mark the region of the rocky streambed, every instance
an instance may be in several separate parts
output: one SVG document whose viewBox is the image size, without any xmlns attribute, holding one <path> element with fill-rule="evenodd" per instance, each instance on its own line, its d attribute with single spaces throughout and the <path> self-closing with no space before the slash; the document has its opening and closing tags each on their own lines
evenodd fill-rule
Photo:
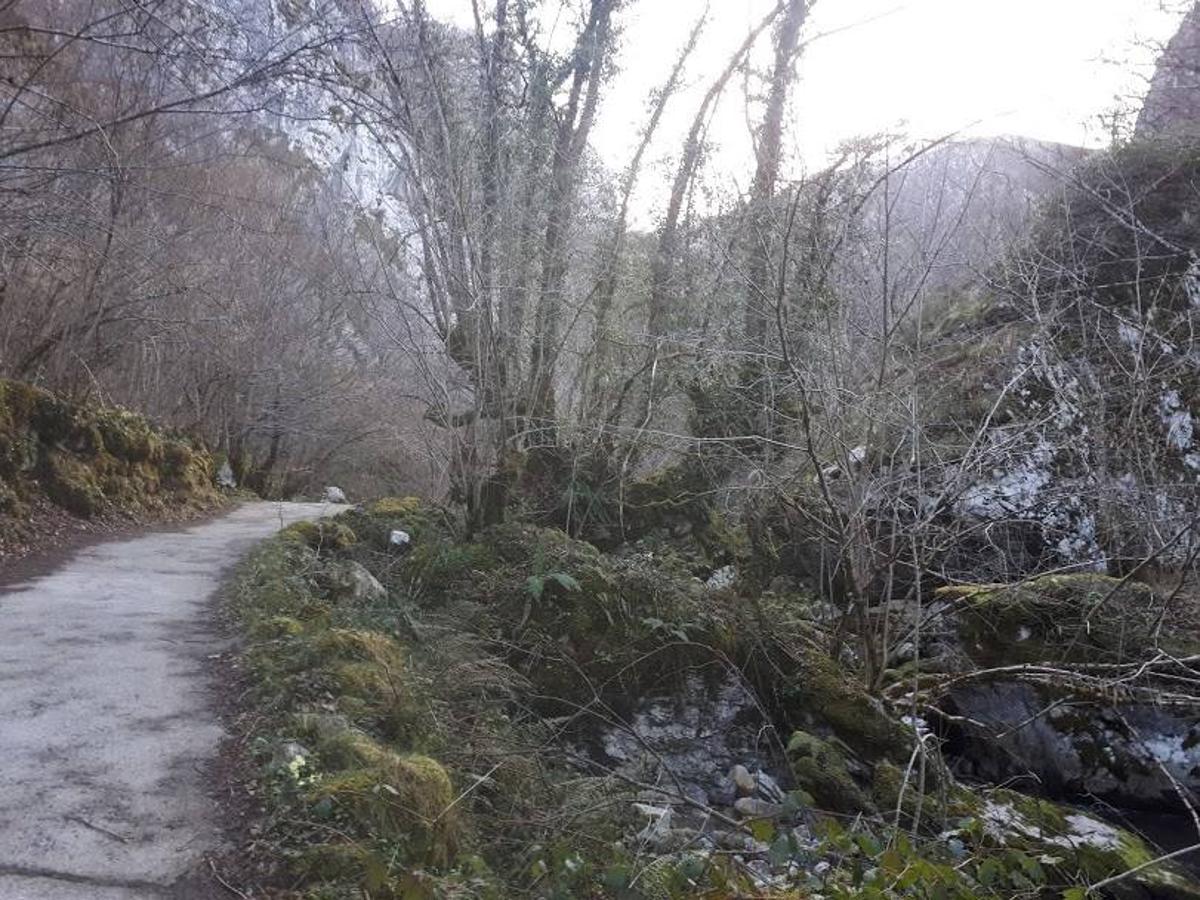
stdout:
<svg viewBox="0 0 1200 900">
<path fill-rule="evenodd" d="M 1200 720 L 1187 702 L 1157 689 L 1156 675 L 1184 677 L 1190 662 L 1165 653 L 1141 660 L 1131 674 L 1122 662 L 1101 662 L 1098 672 L 1071 665 L 1073 659 L 1109 660 L 1117 647 L 1114 629 L 1127 641 L 1150 596 L 1139 587 L 1121 586 L 1103 627 L 1088 627 L 1081 645 L 1053 656 L 1048 649 L 1077 639 L 1078 613 L 1054 612 L 1062 602 L 1080 603 L 1114 588 L 1116 580 L 1090 576 L 1035 584 L 1016 598 L 999 588 L 973 594 L 965 605 L 942 600 L 921 649 L 950 674 L 947 688 L 926 700 L 938 714 L 911 721 L 910 737 L 937 746 L 958 791 L 957 815 L 948 816 L 942 836 L 954 843 L 958 827 L 980 827 L 993 842 L 1038 846 L 1051 857 L 1056 848 L 1089 853 L 1129 853 L 1133 833 L 1145 839 L 1147 853 L 1169 853 L 1200 843 L 1200 828 L 1190 812 L 1200 793 Z M 608 717 L 594 718 L 574 738 L 579 764 L 633 790 L 628 799 L 637 816 L 626 838 L 631 847 L 646 854 L 726 854 L 762 888 L 820 875 L 827 846 L 819 821 L 830 814 L 829 794 L 814 799 L 832 780 L 857 794 L 845 797 L 844 810 L 897 818 L 904 805 L 879 802 L 879 768 L 845 745 L 828 722 L 808 732 L 781 735 L 753 689 L 738 672 L 693 672 L 644 697 L 610 697 Z M 1053 809 L 1054 830 L 1030 811 Z M 1196 871 L 1198 852 L 1178 860 Z M 1174 896 L 1173 889 L 1153 888 L 1147 896 Z"/>
<path fill-rule="evenodd" d="M 576 736 L 577 762 L 584 769 L 605 774 L 626 793 L 635 816 L 625 841 L 634 854 L 679 860 L 724 857 L 760 889 L 780 888 L 804 881 L 817 888 L 836 857 L 827 838 L 829 809 L 819 809 L 792 764 L 811 737 L 799 732 L 785 747 L 749 689 L 734 675 L 717 678 L 691 674 L 674 691 L 617 704 L 607 725 L 594 718 L 590 730 Z M 1118 855 L 1131 853 L 1138 833 L 1148 842 L 1148 851 L 1167 853 L 1198 842 L 1190 817 L 1145 811 L 1131 812 L 1071 794 L 1072 803 L 1048 806 L 1027 794 L 1061 798 L 1050 779 L 1041 784 L 1031 777 L 1025 793 L 999 788 L 1002 778 L 987 779 L 979 760 L 991 758 L 961 745 L 949 761 L 963 780 L 963 793 L 977 792 L 978 803 L 960 804 L 960 816 L 949 818 L 941 836 L 966 857 L 970 829 L 980 829 L 985 838 L 1001 845 L 1036 846 L 1047 860 L 1057 851 Z M 1192 896 L 1173 887 L 1152 886 L 1139 896 Z M 1051 808 L 1056 827 L 1049 831 L 1039 814 Z M 870 779 L 865 766 L 848 764 L 858 779 Z M 1010 719 L 1025 715 L 1022 706 L 1007 709 Z M 1041 761 L 1049 772 L 1056 762 L 1052 758 Z M 894 816 L 893 810 L 879 809 L 885 819 Z"/>
<path fill-rule="evenodd" d="M 683 675 L 675 689 L 640 698 L 615 698 L 607 724 L 596 717 L 575 737 L 580 767 L 603 774 L 630 790 L 629 801 L 637 816 L 627 842 L 637 853 L 659 856 L 693 856 L 726 855 L 761 888 L 794 880 L 803 866 L 814 864 L 819 842 L 809 827 L 810 816 L 787 768 L 786 751 L 750 689 L 735 674 L 710 671 Z"/>
</svg>

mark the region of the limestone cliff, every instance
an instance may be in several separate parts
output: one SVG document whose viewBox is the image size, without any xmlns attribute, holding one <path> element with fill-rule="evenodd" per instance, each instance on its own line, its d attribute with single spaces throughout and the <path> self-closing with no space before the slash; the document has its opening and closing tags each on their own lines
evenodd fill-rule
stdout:
<svg viewBox="0 0 1200 900">
<path fill-rule="evenodd" d="M 1158 62 L 1145 103 L 1137 121 L 1136 129 L 1139 136 L 1147 136 L 1182 130 L 1200 131 L 1200 4 L 1193 4 L 1175 35 L 1168 44 Z"/>
</svg>

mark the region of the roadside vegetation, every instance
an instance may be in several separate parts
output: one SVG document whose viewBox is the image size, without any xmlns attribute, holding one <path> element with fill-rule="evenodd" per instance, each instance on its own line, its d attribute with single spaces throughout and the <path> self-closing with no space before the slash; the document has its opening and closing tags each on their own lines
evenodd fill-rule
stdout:
<svg viewBox="0 0 1200 900">
<path fill-rule="evenodd" d="M 294 525 L 260 547 L 239 569 L 228 601 L 244 632 L 249 705 L 244 721 L 267 817 L 252 852 L 276 865 L 270 880 L 287 896 L 311 898 L 538 897 L 1083 897 L 1098 884 L 1097 896 L 1197 898 L 1200 889 L 1169 862 L 1150 865 L 1156 852 L 1136 836 L 1081 810 L 1000 787 L 959 781 L 926 724 L 912 716 L 912 663 L 886 672 L 879 697 L 868 694 L 864 669 L 814 595 L 707 585 L 694 574 L 713 563 L 698 541 L 654 535 L 608 554 L 557 529 L 513 522 L 467 536 L 460 513 L 408 498 L 380 500 L 319 524 Z M 695 787 L 731 777 L 703 735 L 718 726 L 755 733 L 754 758 L 781 788 L 772 801 L 733 801 Z M 1030 583 L 1019 603 L 1070 609 L 1097 584 Z M 714 709 L 689 692 L 689 683 L 703 695 L 745 693 L 736 724 L 703 721 Z M 978 590 L 963 625 L 967 647 L 978 624 L 991 588 Z M 675 696 L 676 707 L 648 724 L 645 702 Z M 999 644 L 1008 607 L 997 599 L 996 636 Z M 390 542 L 396 530 L 412 537 L 407 553 Z M 684 754 L 671 728 L 683 723 Z M 921 677 L 947 677 L 935 663 Z M 1022 642 L 1008 645 L 1017 662 Z"/>
</svg>

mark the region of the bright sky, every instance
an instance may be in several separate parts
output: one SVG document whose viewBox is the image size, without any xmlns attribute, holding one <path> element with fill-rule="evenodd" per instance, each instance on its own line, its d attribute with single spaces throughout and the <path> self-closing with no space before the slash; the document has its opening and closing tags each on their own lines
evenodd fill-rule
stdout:
<svg viewBox="0 0 1200 900">
<path fill-rule="evenodd" d="M 1165 43 L 1180 22 L 1180 3 L 1165 0 L 818 0 L 808 24 L 807 35 L 826 33 L 806 49 L 791 115 L 794 147 L 808 163 L 818 165 L 839 142 L 859 134 L 899 129 L 917 137 L 933 137 L 960 130 L 973 135 L 1009 134 L 1093 146 L 1108 138 L 1100 116 L 1144 92 L 1155 54 L 1147 45 Z M 592 144 L 611 167 L 622 168 L 627 162 L 646 116 L 647 94 L 666 79 L 677 53 L 707 0 L 630 0 L 618 18 L 624 31 L 619 56 L 622 71 L 608 90 Z M 708 0 L 710 21 L 688 67 L 688 89 L 674 100 L 655 140 L 653 159 L 664 160 L 676 152 L 702 95 L 751 26 L 772 4 L 772 0 Z M 709 136 L 720 145 L 713 164 L 740 180 L 746 176 L 749 147 L 741 81 L 734 79 Z M 429 0 L 430 11 L 470 26 L 470 0 Z M 558 27 L 569 34 L 569 20 Z M 570 9 L 578 0 L 563 0 Z"/>
</svg>

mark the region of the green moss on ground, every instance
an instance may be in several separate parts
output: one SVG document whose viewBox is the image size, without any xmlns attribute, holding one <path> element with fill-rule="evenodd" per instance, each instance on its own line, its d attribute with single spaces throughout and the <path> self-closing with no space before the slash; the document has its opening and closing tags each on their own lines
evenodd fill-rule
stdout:
<svg viewBox="0 0 1200 900">
<path fill-rule="evenodd" d="M 445 865 L 454 857 L 457 841 L 457 819 L 452 806 L 455 795 L 450 777 L 440 763 L 428 757 L 414 754 L 401 755 L 377 746 L 366 744 L 359 751 L 365 757 L 359 767 L 333 773 L 319 780 L 307 790 L 307 799 L 315 805 L 331 804 L 333 817 L 342 815 L 359 827 L 367 828 L 373 837 L 391 846 L 411 863 Z"/>
<path fill-rule="evenodd" d="M 230 604 L 249 635 L 245 659 L 253 674 L 255 703 L 264 716 L 259 738 L 268 750 L 284 743 L 304 750 L 281 765 L 274 750 L 264 760 L 265 791 L 272 801 L 274 847 L 306 885 L 306 896 L 319 897 L 326 891 L 363 891 L 374 897 L 401 896 L 405 873 L 417 867 L 439 872 L 451 867 L 464 834 L 461 818 L 452 805 L 456 794 L 451 775 L 435 756 L 440 737 L 428 713 L 428 695 L 420 679 L 411 676 L 407 651 L 393 635 L 354 620 L 359 611 L 339 608 L 325 593 L 328 582 L 322 571 L 354 545 L 353 541 L 330 539 L 351 530 L 342 523 L 320 522 L 295 525 L 265 543 L 241 565 L 230 593 Z"/>
</svg>

